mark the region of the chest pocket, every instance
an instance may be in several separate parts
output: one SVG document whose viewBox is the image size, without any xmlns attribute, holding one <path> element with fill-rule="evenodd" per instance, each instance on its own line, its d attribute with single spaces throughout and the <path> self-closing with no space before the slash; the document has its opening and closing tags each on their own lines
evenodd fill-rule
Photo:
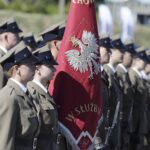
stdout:
<svg viewBox="0 0 150 150">
<path fill-rule="evenodd" d="M 143 93 L 145 89 L 143 82 L 141 81 L 143 80 L 138 80 L 138 84 L 137 88 L 139 92 L 145 94 Z"/>
<path fill-rule="evenodd" d="M 52 103 L 48 100 L 49 99 L 43 98 L 41 99 L 40 100 L 41 114 L 42 121 L 43 125 L 48 126 L 46 127 L 51 128 L 55 126 L 56 125 L 58 116 L 57 115 L 57 111 L 53 105 L 54 104 L 50 104 Z"/>
<path fill-rule="evenodd" d="M 45 99 L 46 100 L 42 100 L 41 99 L 40 104 L 43 110 L 47 111 L 55 109 L 54 108 L 54 107 L 49 101 Z"/>
<path fill-rule="evenodd" d="M 28 110 L 27 108 L 22 110 L 21 111 L 20 119 L 21 121 L 22 135 L 26 137 L 31 137 L 33 138 L 38 127 L 38 119 L 36 113 L 36 112 L 29 108 Z"/>
<path fill-rule="evenodd" d="M 131 89 L 131 84 L 129 79 L 125 73 L 122 77 L 123 81 L 123 88 L 124 94 L 129 94 Z"/>
</svg>

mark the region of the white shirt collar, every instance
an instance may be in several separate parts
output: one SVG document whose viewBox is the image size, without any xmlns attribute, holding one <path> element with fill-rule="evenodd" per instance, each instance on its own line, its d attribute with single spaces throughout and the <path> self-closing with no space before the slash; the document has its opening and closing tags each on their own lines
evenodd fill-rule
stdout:
<svg viewBox="0 0 150 150">
<path fill-rule="evenodd" d="M 141 73 L 143 79 L 148 80 L 148 77 L 144 70 L 142 70 Z"/>
<path fill-rule="evenodd" d="M 0 49 L 6 54 L 7 53 L 7 49 L 3 47 L 0 45 Z"/>
<path fill-rule="evenodd" d="M 101 72 L 104 70 L 103 66 L 101 64 L 100 66 Z"/>
<path fill-rule="evenodd" d="M 131 68 L 138 74 L 141 79 L 142 79 L 142 75 L 140 71 L 139 71 L 134 67 Z"/>
<path fill-rule="evenodd" d="M 12 78 L 9 78 L 16 83 L 22 90 L 25 94 L 27 90 L 27 87 L 26 87 L 18 81 Z"/>
<path fill-rule="evenodd" d="M 124 65 L 123 64 L 119 64 L 119 65 L 125 72 L 126 74 L 128 71 Z"/>
<path fill-rule="evenodd" d="M 45 92 L 46 94 L 48 92 L 46 87 L 45 87 L 38 81 L 34 79 L 33 82 L 35 83 L 42 88 Z"/>
<path fill-rule="evenodd" d="M 112 70 L 114 74 L 116 71 L 114 67 L 113 68 L 112 64 L 108 63 L 108 65 Z"/>
</svg>

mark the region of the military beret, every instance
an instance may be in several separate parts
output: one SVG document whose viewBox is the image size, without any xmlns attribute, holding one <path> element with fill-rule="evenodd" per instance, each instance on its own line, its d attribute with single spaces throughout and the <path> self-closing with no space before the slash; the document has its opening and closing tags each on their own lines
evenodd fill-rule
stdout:
<svg viewBox="0 0 150 150">
<path fill-rule="evenodd" d="M 7 20 L 7 32 L 18 33 L 22 32 L 22 31 L 19 27 L 15 19 L 13 18 L 9 18 L 11 19 Z"/>
<path fill-rule="evenodd" d="M 36 48 L 37 46 L 37 44 L 35 40 L 34 36 L 32 32 L 30 32 L 23 35 L 23 40 L 26 45 L 31 47 Z"/>
<path fill-rule="evenodd" d="M 38 59 L 33 55 L 32 54 L 25 45 L 23 41 L 20 42 L 14 47 L 7 52 L 4 56 L 0 58 L 0 62 L 2 65 L 4 69 L 5 70 L 9 70 L 12 66 L 16 64 L 20 64 L 34 62 L 34 63 L 38 62 Z"/>
<path fill-rule="evenodd" d="M 126 48 L 125 47 L 125 51 L 126 51 L 134 55 L 136 54 L 135 47 L 134 43 L 132 39 L 129 39 L 125 41 L 124 44 Z"/>
<path fill-rule="evenodd" d="M 99 46 L 101 46 L 107 48 L 113 48 L 112 42 L 108 34 L 102 34 L 101 36 L 100 34 L 100 39 L 98 41 Z"/>
<path fill-rule="evenodd" d="M 125 47 L 121 40 L 119 35 L 116 35 L 112 37 L 112 41 L 113 49 L 117 49 L 121 51 L 122 52 L 126 51 L 125 50 Z"/>
<path fill-rule="evenodd" d="M 145 47 L 141 46 L 135 49 L 137 54 L 136 55 L 137 57 L 145 61 L 148 61 L 148 57 L 147 57 L 146 53 L 145 49 L 146 51 Z"/>
<path fill-rule="evenodd" d="M 4 22 L 0 24 L 0 34 L 1 34 L 7 31 L 7 24 L 8 23 Z"/>
<path fill-rule="evenodd" d="M 35 51 L 33 53 L 37 58 L 38 56 L 38 64 L 47 64 L 50 65 L 48 64 L 53 65 L 57 65 L 59 64 L 55 61 L 49 48 L 48 45 L 45 45 L 39 48 Z"/>
</svg>

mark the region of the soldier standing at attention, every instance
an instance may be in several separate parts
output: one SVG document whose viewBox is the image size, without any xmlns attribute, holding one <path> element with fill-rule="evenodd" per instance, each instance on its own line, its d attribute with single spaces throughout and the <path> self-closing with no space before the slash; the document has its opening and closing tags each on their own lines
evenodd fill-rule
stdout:
<svg viewBox="0 0 150 150">
<path fill-rule="evenodd" d="M 128 70 L 130 67 L 132 63 L 133 56 L 135 55 L 135 47 L 132 40 L 129 40 L 125 42 L 125 47 L 126 47 L 125 51 L 123 55 L 123 62 L 118 65 L 116 69 L 117 77 L 121 81 L 122 81 L 120 85 L 123 91 L 123 114 L 122 131 L 123 131 L 122 133 L 123 143 L 122 148 L 123 150 L 127 150 L 129 149 L 130 139 L 130 134 L 128 134 L 132 132 L 132 117 L 131 113 L 133 104 L 133 90 L 130 79 L 129 78 Z"/>
<path fill-rule="evenodd" d="M 150 50 L 146 50 L 146 53 L 148 57 L 149 60 L 149 64 L 148 62 L 145 68 L 145 72 L 146 76 L 147 81 L 146 79 L 147 83 L 146 81 L 147 85 L 146 83 L 148 90 L 148 94 L 147 107 L 147 111 L 148 125 L 148 132 L 147 136 L 148 144 L 148 149 L 150 149 Z"/>
<path fill-rule="evenodd" d="M 104 148 L 106 143 L 105 144 L 106 140 L 107 130 L 109 126 L 109 115 L 110 111 L 109 100 L 110 97 L 109 92 L 109 84 L 108 77 L 106 73 L 103 68 L 103 65 L 109 62 L 110 54 L 111 56 L 111 50 L 109 49 L 113 48 L 110 37 L 107 35 L 101 35 L 101 38 L 99 40 L 99 49 L 100 53 L 101 75 L 101 85 L 102 89 L 103 105 L 103 115 L 101 120 L 100 118 L 100 120 L 97 131 L 94 144 L 95 144 L 95 149 L 98 150 Z"/>
<path fill-rule="evenodd" d="M 36 149 L 37 136 L 39 132 L 39 124 L 40 126 L 39 118 L 37 112 L 36 105 L 35 107 L 34 103 L 27 93 L 27 89 L 26 86 L 27 82 L 33 78 L 35 67 L 34 63 L 38 62 L 37 61 L 36 57 L 32 55 L 32 53 L 25 46 L 23 42 L 21 42 L 18 44 L 5 55 L 0 59 L 0 62 L 5 70 L 10 74 L 10 77 L 5 87 L 1 89 L 0 94 L 1 99 L 0 102 L 0 149 L 3 150 L 32 150 Z"/>
<path fill-rule="evenodd" d="M 7 53 L 7 51 L 8 51 L 12 48 L 18 43 L 20 39 L 19 38 L 19 33 L 23 31 L 18 27 L 18 25 L 15 20 L 14 18 L 11 18 L 8 20 L 0 26 L 0 57 L 1 57 Z M 0 88 L 1 88 L 6 84 L 7 80 L 7 78 L 3 71 L 3 69 L 1 65 L 0 66 Z"/>
<path fill-rule="evenodd" d="M 5 31 L 6 31 L 7 25 L 8 24 L 4 23 L 0 25 L 0 57 L 1 57 L 5 54 L 7 53 L 6 47 L 5 49 L 2 45 L 3 45 L 3 43 L 2 36 Z M 0 88 L 2 88 L 4 86 L 5 82 L 6 78 L 5 80 L 5 77 L 2 66 L 0 64 Z"/>
<path fill-rule="evenodd" d="M 133 100 L 134 99 L 132 114 L 133 120 L 133 126 L 131 138 L 131 150 L 143 150 L 144 148 L 144 142 L 145 136 L 147 133 L 147 117 L 145 111 L 145 106 L 147 99 L 148 92 L 143 79 L 142 76 L 141 71 L 145 68 L 147 57 L 145 53 L 145 49 L 144 49 L 141 47 L 140 47 L 136 49 L 136 51 L 137 53 L 133 61 L 133 63 L 131 68 L 129 71 L 129 75 L 132 86 L 134 90 Z"/>
<path fill-rule="evenodd" d="M 146 115 L 146 119 L 147 119 L 145 123 L 147 125 L 146 128 L 147 126 L 147 131 L 146 135 L 144 139 L 145 140 L 144 143 L 144 150 L 148 150 L 150 148 L 149 145 L 149 128 L 150 130 L 149 124 L 150 126 L 149 121 L 149 112 L 150 114 L 149 108 L 150 92 L 149 86 L 150 88 L 150 83 L 148 79 L 148 75 L 150 74 L 150 59 L 149 54 L 150 56 L 150 50 L 146 50 L 145 48 L 146 57 L 147 56 L 145 60 L 146 65 L 145 66 L 145 67 L 141 72 L 144 84 L 148 94 L 147 93 L 147 98 L 145 102 L 144 114 L 144 118 L 143 116 L 144 119 Z"/>
<path fill-rule="evenodd" d="M 104 65 L 104 69 L 108 76 L 110 93 L 109 106 L 110 104 L 110 128 L 112 131 L 110 132 L 112 132 L 110 136 L 110 143 L 109 145 L 112 150 L 117 149 L 115 148 L 120 149 L 121 147 L 121 131 L 122 113 L 122 99 L 123 101 L 122 89 L 121 89 L 119 80 L 116 77 L 116 68 L 119 63 L 122 63 L 123 58 L 123 54 L 125 47 L 122 42 L 118 36 L 114 36 L 112 42 L 113 48 L 111 49 L 112 51 L 112 55 L 111 53 L 110 59 L 108 64 Z"/>
<path fill-rule="evenodd" d="M 1 57 L 5 54 L 7 53 L 7 49 L 5 47 L 7 46 L 4 45 L 3 34 L 4 33 L 6 32 L 7 27 L 7 23 L 5 22 L 1 24 L 0 27 L 0 57 Z"/>
<path fill-rule="evenodd" d="M 30 93 L 32 96 L 32 98 L 36 100 L 40 107 L 41 124 L 41 128 L 40 133 L 38 137 L 37 148 L 37 150 L 57 150 L 59 146 L 59 144 L 61 144 L 61 135 L 59 131 L 58 133 L 58 121 L 57 106 L 53 99 L 53 97 L 49 94 L 48 89 L 49 81 L 51 81 L 53 77 L 55 70 L 55 65 L 58 65 L 56 61 L 54 59 L 52 55 L 50 49 L 49 51 L 48 45 L 46 45 L 36 50 L 34 54 L 38 57 L 39 61 L 36 67 L 35 76 L 34 74 L 34 79 L 28 83 L 28 89 Z M 64 150 L 68 149 L 64 147 L 66 145 L 61 145 L 61 148 L 59 149 L 63 150 L 66 149 Z"/>
<path fill-rule="evenodd" d="M 7 53 L 7 51 L 14 47 L 20 40 L 19 35 L 20 31 L 21 33 L 22 31 L 19 27 L 17 23 L 14 18 L 10 18 L 10 19 L 5 22 L 7 23 L 3 23 L 3 25 L 2 29 L 0 33 L 0 52 L 1 56 L 2 56 Z"/>
</svg>

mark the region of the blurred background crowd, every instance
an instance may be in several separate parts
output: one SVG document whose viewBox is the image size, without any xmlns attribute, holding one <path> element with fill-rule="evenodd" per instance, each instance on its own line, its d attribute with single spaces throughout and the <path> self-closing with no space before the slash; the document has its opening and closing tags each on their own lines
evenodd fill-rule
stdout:
<svg viewBox="0 0 150 150">
<path fill-rule="evenodd" d="M 149 29 L 150 21 L 150 0 L 95 0 L 95 4 L 97 13 L 97 18 L 99 33 L 103 32 L 103 25 L 106 22 L 109 34 L 123 34 L 124 30 L 128 30 L 125 32 L 130 32 L 134 36 L 135 40 L 138 45 L 143 45 L 148 48 L 150 47 L 149 41 L 147 40 L 150 36 L 150 27 Z M 24 32 L 28 32 L 32 31 L 37 37 L 41 31 L 42 31 L 46 28 L 54 24 L 67 18 L 69 8 L 70 0 L 28 0 L 24 1 L 20 0 L 0 0 L 0 20 L 2 21 L 7 19 L 11 17 L 15 17 L 17 21 L 20 25 Z M 102 24 L 101 18 L 104 22 Z M 104 20 L 105 17 L 105 22 Z M 125 23 L 122 22 L 127 22 Z"/>
</svg>

